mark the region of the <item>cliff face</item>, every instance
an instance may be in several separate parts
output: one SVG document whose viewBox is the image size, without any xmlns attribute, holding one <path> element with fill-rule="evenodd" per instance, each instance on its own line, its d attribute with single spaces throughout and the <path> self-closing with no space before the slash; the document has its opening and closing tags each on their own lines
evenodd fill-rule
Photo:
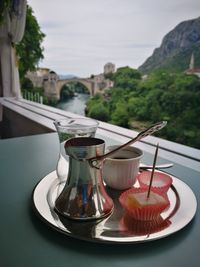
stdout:
<svg viewBox="0 0 200 267">
<path fill-rule="evenodd" d="M 162 42 L 160 47 L 155 49 L 153 54 L 137 69 L 143 73 L 149 73 L 155 70 L 160 69 L 164 69 L 174 71 L 183 71 L 187 69 L 189 65 L 192 52 L 195 58 L 195 67 L 200 67 L 200 16 L 199 18 L 186 21 L 182 22 L 179 24 L 163 38 Z"/>
</svg>

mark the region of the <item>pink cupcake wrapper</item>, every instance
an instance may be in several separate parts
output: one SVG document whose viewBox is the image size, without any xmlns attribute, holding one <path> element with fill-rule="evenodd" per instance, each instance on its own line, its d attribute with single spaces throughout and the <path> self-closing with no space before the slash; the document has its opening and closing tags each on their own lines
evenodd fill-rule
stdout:
<svg viewBox="0 0 200 267">
<path fill-rule="evenodd" d="M 139 207 L 133 207 L 131 208 L 127 205 L 126 200 L 128 194 L 132 193 L 136 193 L 147 192 L 146 188 L 134 188 L 134 187 L 122 193 L 119 198 L 119 201 L 123 208 L 126 210 L 129 215 L 137 220 L 149 221 L 155 219 L 155 217 L 159 216 L 163 211 L 169 207 L 170 203 L 168 198 L 166 194 L 162 194 L 159 190 L 155 189 L 152 189 L 151 191 L 162 196 L 166 201 L 165 203 L 159 204 L 151 204 L 147 206 Z"/>
<path fill-rule="evenodd" d="M 163 173 L 155 171 L 153 181 L 155 181 L 155 180 L 159 181 L 159 180 L 164 182 L 164 184 L 159 186 L 156 186 L 152 184 L 152 186 L 151 188 L 159 190 L 162 193 L 166 193 L 169 189 L 172 183 L 172 179 L 170 175 Z M 143 172 L 137 176 L 137 179 L 140 185 L 140 187 L 148 189 L 149 188 L 149 184 L 151 173 L 152 172 L 146 171 Z M 147 183 L 145 183 L 145 180 L 149 182 Z"/>
<path fill-rule="evenodd" d="M 157 217 L 150 221 L 144 221 L 142 222 L 138 220 L 136 220 L 131 217 L 130 217 L 128 213 L 125 213 L 120 222 L 120 226 L 122 231 L 127 231 L 131 234 L 134 234 L 139 236 L 142 235 L 152 234 L 153 233 L 158 232 L 168 227 L 171 223 L 172 222 L 168 220 L 164 220 L 159 214 Z"/>
</svg>

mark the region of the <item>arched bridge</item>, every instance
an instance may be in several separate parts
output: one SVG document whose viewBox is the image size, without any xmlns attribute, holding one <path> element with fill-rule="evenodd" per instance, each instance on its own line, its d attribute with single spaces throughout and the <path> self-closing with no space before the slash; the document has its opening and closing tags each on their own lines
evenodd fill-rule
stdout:
<svg viewBox="0 0 200 267">
<path fill-rule="evenodd" d="M 107 63 L 104 67 L 104 73 L 103 73 L 96 75 L 92 75 L 91 78 L 77 78 L 61 79 L 59 75 L 58 75 L 53 71 L 48 70 L 50 69 L 44 68 L 40 68 L 33 72 L 28 72 L 26 76 L 28 78 L 32 81 L 34 87 L 40 87 L 44 88 L 44 93 L 48 98 L 49 99 L 55 99 L 59 100 L 60 98 L 60 93 L 62 89 L 63 85 L 74 82 L 77 82 L 83 84 L 88 90 L 91 96 L 93 96 L 98 93 L 103 93 L 105 89 L 113 87 L 114 84 L 112 80 L 106 79 L 104 74 L 111 73 L 109 72 L 113 73 L 115 69 L 114 64 L 110 63 Z"/>
<path fill-rule="evenodd" d="M 64 85 L 69 83 L 76 82 L 83 84 L 88 90 L 91 96 L 94 96 L 95 94 L 100 92 L 101 93 L 107 88 L 112 87 L 111 82 L 111 81 L 104 79 L 104 76 L 102 79 L 102 76 L 94 76 L 94 78 L 80 78 L 62 79 L 58 79 L 58 76 L 54 75 L 50 75 L 44 82 L 44 86 L 45 94 L 49 99 L 55 99 L 59 100 L 60 98 L 60 93 Z"/>
<path fill-rule="evenodd" d="M 91 96 L 93 96 L 95 93 L 95 83 L 92 79 L 82 78 L 71 78 L 73 79 L 57 80 L 56 87 L 56 91 L 59 96 L 61 91 L 61 90 L 64 85 L 67 84 L 74 82 L 77 82 L 84 85 L 88 90 Z"/>
</svg>

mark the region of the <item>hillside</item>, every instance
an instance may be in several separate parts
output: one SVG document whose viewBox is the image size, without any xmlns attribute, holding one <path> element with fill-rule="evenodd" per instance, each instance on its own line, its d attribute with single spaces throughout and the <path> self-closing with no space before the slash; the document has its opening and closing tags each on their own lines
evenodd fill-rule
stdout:
<svg viewBox="0 0 200 267">
<path fill-rule="evenodd" d="M 160 47 L 155 49 L 153 53 L 138 69 L 141 73 L 147 74 L 158 69 L 163 69 L 173 71 L 183 71 L 187 69 L 189 65 L 190 59 L 193 52 L 195 59 L 195 67 L 200 69 L 200 16 L 198 18 L 182 22 L 179 24 L 163 38 L 162 42 Z"/>
</svg>

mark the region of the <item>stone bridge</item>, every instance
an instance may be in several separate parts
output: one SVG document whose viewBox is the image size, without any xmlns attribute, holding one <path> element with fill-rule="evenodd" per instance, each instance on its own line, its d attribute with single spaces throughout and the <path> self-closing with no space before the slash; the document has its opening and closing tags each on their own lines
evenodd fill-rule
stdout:
<svg viewBox="0 0 200 267">
<path fill-rule="evenodd" d="M 98 93 L 103 93 L 103 91 L 107 88 L 113 87 L 112 86 L 112 82 L 99 75 L 95 76 L 93 77 L 95 78 L 82 78 L 62 79 L 58 79 L 58 77 L 55 73 L 50 76 L 50 74 L 48 78 L 48 79 L 44 81 L 44 85 L 45 95 L 50 99 L 55 99 L 59 100 L 60 98 L 60 93 L 64 85 L 75 82 L 77 82 L 84 85 L 88 90 L 91 96 L 93 96 Z"/>
<path fill-rule="evenodd" d="M 104 75 L 108 73 L 114 73 L 115 69 L 115 65 L 111 63 L 107 63 L 104 67 L 104 73 L 103 73 L 96 75 L 92 75 L 91 78 L 80 78 L 62 79 L 53 71 L 48 70 L 50 69 L 44 68 L 40 68 L 33 72 L 28 72 L 25 77 L 29 78 L 32 82 L 34 87 L 40 87 L 44 88 L 44 93 L 48 98 L 49 99 L 54 99 L 59 100 L 60 98 L 60 93 L 64 85 L 70 83 L 77 82 L 84 85 L 88 90 L 91 96 L 93 96 L 98 93 L 103 93 L 105 89 L 113 87 L 113 83 L 110 79 L 106 79 Z"/>
<path fill-rule="evenodd" d="M 82 78 L 71 78 L 73 79 L 57 80 L 56 87 L 57 96 L 58 94 L 59 96 L 62 89 L 63 86 L 67 84 L 76 82 L 81 84 L 85 86 L 88 90 L 91 96 L 93 96 L 95 93 L 95 88 L 96 90 L 98 86 L 99 85 L 95 83 L 92 79 Z"/>
</svg>

